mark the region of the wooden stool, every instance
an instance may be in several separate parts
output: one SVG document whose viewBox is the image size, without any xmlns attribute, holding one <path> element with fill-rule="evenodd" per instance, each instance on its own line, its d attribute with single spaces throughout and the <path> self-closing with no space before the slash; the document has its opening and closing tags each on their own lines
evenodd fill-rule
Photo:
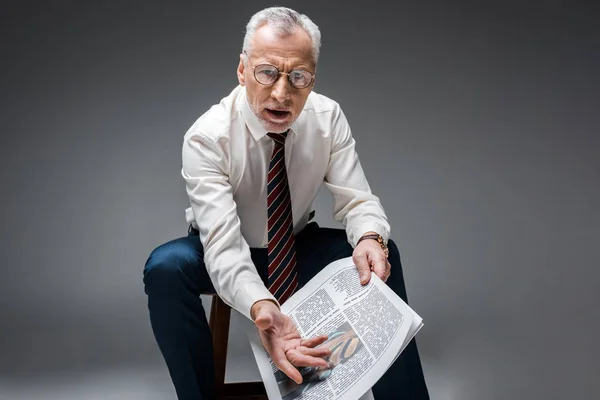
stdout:
<svg viewBox="0 0 600 400">
<path fill-rule="evenodd" d="M 215 379 L 217 396 L 223 400 L 235 399 L 239 400 L 243 399 L 254 400 L 267 400 L 266 392 L 262 382 L 251 382 L 225 383 L 225 378 L 227 351 L 231 308 L 223 302 L 219 296 L 215 295 L 211 295 L 212 301 L 209 325 L 212 333 L 212 337 L 214 353 Z"/>
</svg>

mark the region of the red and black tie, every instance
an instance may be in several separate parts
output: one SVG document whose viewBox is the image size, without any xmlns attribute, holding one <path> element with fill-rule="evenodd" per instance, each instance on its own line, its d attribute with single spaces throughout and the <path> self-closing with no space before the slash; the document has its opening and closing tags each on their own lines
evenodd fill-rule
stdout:
<svg viewBox="0 0 600 400">
<path fill-rule="evenodd" d="M 269 290 L 282 305 L 297 289 L 296 257 L 295 240 L 293 232 L 293 222 L 291 200 L 285 164 L 285 141 L 288 131 L 281 134 L 277 133 L 267 133 L 274 141 L 274 147 L 269 167 L 267 183 L 268 231 L 268 282 Z"/>
</svg>

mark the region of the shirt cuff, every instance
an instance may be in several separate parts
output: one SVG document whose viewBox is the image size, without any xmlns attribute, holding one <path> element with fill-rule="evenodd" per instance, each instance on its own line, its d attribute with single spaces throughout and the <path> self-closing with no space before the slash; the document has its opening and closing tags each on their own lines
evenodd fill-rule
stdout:
<svg viewBox="0 0 600 400">
<path fill-rule="evenodd" d="M 241 313 L 249 319 L 252 320 L 250 311 L 253 304 L 260 300 L 272 300 L 280 307 L 279 303 L 263 283 L 249 282 L 241 285 L 234 298 L 235 308 Z"/>
<path fill-rule="evenodd" d="M 348 241 L 354 249 L 356 247 L 357 243 L 361 236 L 368 232 L 375 232 L 382 236 L 385 243 L 387 243 L 389 239 L 390 233 L 389 227 L 379 223 L 375 222 L 365 222 L 355 227 L 350 229 L 347 233 L 348 237 Z"/>
</svg>

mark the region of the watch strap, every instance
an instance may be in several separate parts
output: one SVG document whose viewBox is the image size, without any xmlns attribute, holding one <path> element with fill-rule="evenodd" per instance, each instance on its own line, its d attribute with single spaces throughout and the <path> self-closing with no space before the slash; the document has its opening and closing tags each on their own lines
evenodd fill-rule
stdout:
<svg viewBox="0 0 600 400">
<path fill-rule="evenodd" d="M 377 241 L 383 250 L 385 254 L 386 258 L 387 258 L 389 254 L 389 250 L 382 236 L 378 234 L 364 234 L 357 242 L 357 246 L 361 241 L 365 240 L 370 239 Z"/>
</svg>

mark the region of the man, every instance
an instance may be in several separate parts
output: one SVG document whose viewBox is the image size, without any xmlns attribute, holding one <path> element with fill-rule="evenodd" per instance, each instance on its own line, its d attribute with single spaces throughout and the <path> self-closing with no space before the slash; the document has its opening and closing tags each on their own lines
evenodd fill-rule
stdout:
<svg viewBox="0 0 600 400">
<path fill-rule="evenodd" d="M 372 194 L 360 164 L 347 120 L 337 103 L 312 91 L 320 47 L 320 30 L 310 19 L 288 8 L 274 7 L 255 14 L 248 23 L 237 73 L 239 86 L 197 120 L 185 135 L 182 153 L 182 172 L 190 202 L 185 216 L 190 226 L 187 236 L 165 243 L 153 251 L 145 265 L 144 280 L 152 328 L 180 399 L 214 399 L 212 350 L 209 329 L 199 294 L 215 291 L 229 305 L 254 322 L 265 347 L 280 370 L 296 382 L 302 382 L 298 367 L 325 367 L 329 349 L 316 347 L 327 337 L 301 338 L 292 321 L 280 312 L 279 305 L 330 262 L 352 255 L 364 285 L 369 281 L 371 272 L 375 273 L 406 301 L 406 297 L 398 249 L 389 238 L 390 228 L 378 198 Z M 377 399 L 429 399 L 414 340 L 372 390 Z M 334 217 L 345 225 L 345 229 L 322 228 L 310 221 L 313 201 L 323 181 L 332 193 L 335 201 Z"/>
</svg>

